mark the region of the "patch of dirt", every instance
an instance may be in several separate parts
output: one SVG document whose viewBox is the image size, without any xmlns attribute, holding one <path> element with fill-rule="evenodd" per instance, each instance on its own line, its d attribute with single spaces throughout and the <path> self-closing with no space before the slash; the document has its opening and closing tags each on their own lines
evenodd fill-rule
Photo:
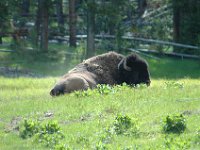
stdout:
<svg viewBox="0 0 200 150">
<path fill-rule="evenodd" d="M 50 112 L 46 112 L 45 114 L 44 112 L 44 117 L 46 118 L 50 118 L 54 116 L 54 113 Z"/>
<path fill-rule="evenodd" d="M 192 115 L 199 115 L 200 114 L 200 110 L 186 110 L 181 114 L 189 116 Z"/>
<path fill-rule="evenodd" d="M 21 122 L 22 118 L 23 117 L 18 116 L 17 117 L 13 117 L 11 121 L 5 128 L 5 132 L 18 131 L 19 131 L 19 123 Z"/>
<path fill-rule="evenodd" d="M 30 71 L 30 70 L 25 69 L 21 69 L 17 67 L 0 67 L 0 75 L 2 75 L 8 77 L 22 77 L 20 76 L 25 77 L 39 77 L 39 75 Z"/>
<path fill-rule="evenodd" d="M 48 119 L 50 119 L 54 117 L 54 112 L 50 111 L 46 111 L 48 112 L 45 112 L 41 115 L 39 116 L 38 120 L 41 121 Z"/>
</svg>

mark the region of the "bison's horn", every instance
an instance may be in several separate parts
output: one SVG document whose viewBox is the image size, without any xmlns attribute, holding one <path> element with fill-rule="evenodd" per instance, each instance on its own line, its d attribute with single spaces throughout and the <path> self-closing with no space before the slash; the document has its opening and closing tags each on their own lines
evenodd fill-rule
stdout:
<svg viewBox="0 0 200 150">
<path fill-rule="evenodd" d="M 132 71 L 131 67 L 127 66 L 127 59 L 124 59 L 123 64 L 123 68 L 127 71 Z"/>
<path fill-rule="evenodd" d="M 123 59 L 119 62 L 118 66 L 118 70 L 119 70 L 121 65 L 123 61 Z"/>
<path fill-rule="evenodd" d="M 118 70 L 122 64 L 123 62 L 123 68 L 127 71 L 132 71 L 131 67 L 128 67 L 126 63 L 127 60 L 126 59 L 122 59 L 118 65 Z"/>
</svg>

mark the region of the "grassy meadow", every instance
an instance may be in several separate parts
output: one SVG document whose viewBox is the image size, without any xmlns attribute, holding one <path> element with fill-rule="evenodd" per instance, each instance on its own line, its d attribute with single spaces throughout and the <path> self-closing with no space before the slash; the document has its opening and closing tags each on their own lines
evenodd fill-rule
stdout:
<svg viewBox="0 0 200 150">
<path fill-rule="evenodd" d="M 196 150 L 200 149 L 200 67 L 200 62 L 192 60 L 183 60 L 164 58 L 159 59 L 161 60 L 148 59 L 152 79 L 152 83 L 150 87 L 142 85 L 135 88 L 128 87 L 127 85 L 119 86 L 113 88 L 105 86 L 99 87 L 96 91 L 78 92 L 58 97 L 51 97 L 48 93 L 58 79 L 63 74 L 77 62 L 72 63 L 64 62 L 55 63 L 49 62 L 33 62 L 30 64 L 19 64 L 20 68 L 28 68 L 44 76 L 38 77 L 13 77 L 2 75 L 0 77 L 0 149 L 4 150 L 55 149 L 92 149 L 145 150 L 155 150 L 169 149 L 176 150 L 189 149 Z M 175 114 L 182 114 L 185 119 L 185 123 L 186 127 L 184 131 L 179 133 L 166 133 L 163 129 L 166 117 Z M 126 116 L 125 125 L 119 124 L 116 119 L 119 115 Z M 47 130 L 47 124 L 51 124 L 52 133 L 40 133 Z M 32 128 L 26 128 L 25 120 L 28 120 Z M 42 130 L 35 130 L 38 126 L 43 126 Z M 28 136 L 22 139 L 22 133 Z M 116 133 L 116 128 L 121 131 Z M 56 135 L 54 133 L 56 127 Z"/>
</svg>

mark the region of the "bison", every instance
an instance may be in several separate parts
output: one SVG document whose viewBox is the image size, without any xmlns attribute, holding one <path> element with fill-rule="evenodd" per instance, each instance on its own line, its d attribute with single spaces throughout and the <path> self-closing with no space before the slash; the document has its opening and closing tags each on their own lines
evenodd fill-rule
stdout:
<svg viewBox="0 0 200 150">
<path fill-rule="evenodd" d="M 50 95 L 55 96 L 80 90 L 87 90 L 88 88 L 92 89 L 94 88 L 99 84 L 107 84 L 112 85 L 121 84 L 125 82 L 126 83 L 130 85 L 133 85 L 141 83 L 145 83 L 150 86 L 150 76 L 149 74 L 147 62 L 136 54 L 132 54 L 126 57 L 122 55 L 115 52 L 110 52 L 90 58 L 77 65 L 74 69 L 71 70 L 58 81 L 54 87 L 50 92 Z"/>
</svg>

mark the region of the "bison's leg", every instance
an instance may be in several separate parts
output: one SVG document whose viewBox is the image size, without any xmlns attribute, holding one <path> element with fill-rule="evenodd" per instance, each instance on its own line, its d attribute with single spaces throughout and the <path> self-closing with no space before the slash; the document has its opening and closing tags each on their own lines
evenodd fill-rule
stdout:
<svg viewBox="0 0 200 150">
<path fill-rule="evenodd" d="M 55 96 L 61 95 L 67 93 L 69 93 L 80 90 L 87 90 L 89 88 L 89 84 L 88 83 L 84 78 L 80 77 L 70 77 L 62 80 L 58 83 L 57 84 L 50 92 L 50 95 Z"/>
</svg>

